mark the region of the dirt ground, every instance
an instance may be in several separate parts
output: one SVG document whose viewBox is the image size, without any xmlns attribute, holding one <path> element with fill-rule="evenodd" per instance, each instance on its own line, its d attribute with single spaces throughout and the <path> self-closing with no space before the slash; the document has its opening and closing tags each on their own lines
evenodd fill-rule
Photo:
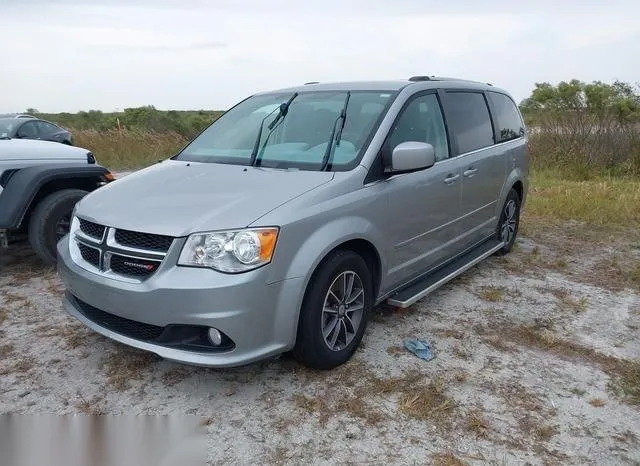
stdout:
<svg viewBox="0 0 640 466">
<path fill-rule="evenodd" d="M 211 464 L 593 464 L 640 464 L 640 267 L 640 242 L 627 236 L 612 237 L 577 225 L 567 226 L 560 237 L 555 231 L 534 231 L 525 224 L 515 251 L 504 259 L 494 256 L 402 313 L 384 306 L 375 309 L 362 345 L 351 362 L 329 373 L 306 370 L 286 356 L 237 369 L 217 370 L 184 366 L 126 347 L 95 334 L 64 313 L 61 306 L 62 288 L 54 270 L 44 268 L 27 248 L 16 245 L 10 254 L 0 252 L 0 413 L 189 414 L 200 416 L 208 433 L 208 457 Z M 424 362 L 402 348 L 403 338 L 424 337 L 434 346 L 435 359 Z"/>
</svg>

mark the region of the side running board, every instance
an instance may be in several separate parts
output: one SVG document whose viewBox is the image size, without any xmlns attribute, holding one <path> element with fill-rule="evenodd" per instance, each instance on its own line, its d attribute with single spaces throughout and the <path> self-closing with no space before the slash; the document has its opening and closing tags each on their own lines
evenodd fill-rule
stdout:
<svg viewBox="0 0 640 466">
<path fill-rule="evenodd" d="M 445 266 L 426 276 L 411 283 L 388 298 L 386 302 L 390 305 L 402 308 L 407 308 L 416 302 L 488 257 L 492 255 L 503 247 L 505 243 L 495 240 L 491 240 L 486 242 Z"/>
</svg>

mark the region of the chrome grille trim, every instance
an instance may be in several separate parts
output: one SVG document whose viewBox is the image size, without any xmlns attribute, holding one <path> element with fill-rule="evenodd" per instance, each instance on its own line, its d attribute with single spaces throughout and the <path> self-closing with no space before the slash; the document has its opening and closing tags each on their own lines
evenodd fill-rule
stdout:
<svg viewBox="0 0 640 466">
<path fill-rule="evenodd" d="M 101 225 L 91 221 L 85 219 L 79 218 L 79 226 L 78 233 L 91 240 L 99 243 L 103 241 L 106 229 L 105 225 Z M 91 234 L 91 231 L 88 232 L 84 229 L 91 230 L 96 229 L 101 230 L 101 234 L 98 236 Z"/>
<path fill-rule="evenodd" d="M 163 252 L 148 250 L 121 245 L 115 239 L 116 228 L 104 226 L 104 233 L 101 240 L 87 235 L 81 231 L 79 217 L 73 217 L 71 225 L 69 239 L 70 254 L 73 262 L 88 271 L 110 278 L 131 283 L 141 283 L 156 273 L 161 266 L 169 251 Z M 111 267 L 111 259 L 115 256 L 125 259 L 138 260 L 157 263 L 156 268 L 147 275 L 139 276 L 133 276 L 115 272 Z M 83 258 L 78 244 L 95 249 L 99 251 L 99 263 L 97 267 Z"/>
<path fill-rule="evenodd" d="M 142 255 L 141 259 L 157 259 L 161 260 L 166 257 L 166 253 L 157 251 L 141 249 L 123 245 L 117 242 L 115 238 L 116 228 L 108 228 L 107 233 L 106 245 L 111 248 L 123 251 Z"/>
</svg>

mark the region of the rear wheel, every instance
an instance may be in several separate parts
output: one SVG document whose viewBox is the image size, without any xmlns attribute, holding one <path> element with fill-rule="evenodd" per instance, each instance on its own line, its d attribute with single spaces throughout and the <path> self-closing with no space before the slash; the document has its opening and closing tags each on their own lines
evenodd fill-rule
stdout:
<svg viewBox="0 0 640 466">
<path fill-rule="evenodd" d="M 342 250 L 333 253 L 323 261 L 312 278 L 307 290 L 301 311 L 296 344 L 293 350 L 294 357 L 306 366 L 318 369 L 331 369 L 348 361 L 361 342 L 366 327 L 368 315 L 373 303 L 373 287 L 371 273 L 362 257 L 351 251 Z"/>
<path fill-rule="evenodd" d="M 65 189 L 53 193 L 41 200 L 32 213 L 28 227 L 28 235 L 31 246 L 38 256 L 48 265 L 55 265 L 57 257 L 57 244 L 69 231 L 72 211 L 76 203 L 86 195 L 88 191 L 77 189 Z"/>
<path fill-rule="evenodd" d="M 496 233 L 496 239 L 504 243 L 504 246 L 495 254 L 504 255 L 510 252 L 515 242 L 519 226 L 521 201 L 517 192 L 512 188 L 508 194 L 502 209 L 501 212 Z"/>
</svg>

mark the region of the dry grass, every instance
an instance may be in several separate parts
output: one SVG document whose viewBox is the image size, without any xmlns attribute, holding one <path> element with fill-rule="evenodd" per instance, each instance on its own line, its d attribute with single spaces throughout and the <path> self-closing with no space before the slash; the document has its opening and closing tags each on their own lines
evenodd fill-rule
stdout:
<svg viewBox="0 0 640 466">
<path fill-rule="evenodd" d="M 7 307 L 12 307 L 16 309 L 20 309 L 24 307 L 28 302 L 27 298 L 19 294 L 9 291 L 5 291 L 0 294 L 0 298 L 2 299 L 3 307 L 6 312 Z"/>
<path fill-rule="evenodd" d="M 588 304 L 588 299 L 584 296 L 577 299 L 571 296 L 570 292 L 564 289 L 555 289 L 553 290 L 549 290 L 552 294 L 558 298 L 563 309 L 568 309 L 580 313 L 586 311 Z"/>
<path fill-rule="evenodd" d="M 489 424 L 481 410 L 475 409 L 467 414 L 466 420 L 466 424 L 467 430 L 473 433 L 477 436 L 482 438 L 486 437 L 489 429 Z"/>
<path fill-rule="evenodd" d="M 75 145 L 89 149 L 94 153 L 99 163 L 111 169 L 129 169 L 146 167 L 175 154 L 181 148 L 187 143 L 187 139 L 177 133 L 169 132 L 158 132 L 139 130 L 120 130 L 115 129 L 102 131 L 92 130 L 78 130 L 72 129 Z"/>
<path fill-rule="evenodd" d="M 386 351 L 389 355 L 396 356 L 400 355 L 401 354 L 406 351 L 403 347 L 395 345 L 387 348 Z"/>
<path fill-rule="evenodd" d="M 35 366 L 34 360 L 26 356 L 22 356 L 16 360 L 13 364 L 4 368 L 0 370 L 0 376 L 13 375 L 19 378 L 24 378 L 28 377 L 31 371 Z M 10 347 L 7 355 L 13 354 L 13 348 Z"/>
<path fill-rule="evenodd" d="M 466 382 L 471 378 L 471 374 L 465 371 L 456 371 L 453 377 L 453 380 L 459 384 L 465 383 Z"/>
<path fill-rule="evenodd" d="M 87 346 L 89 339 L 94 335 L 84 326 L 76 324 L 66 324 L 59 326 L 52 327 L 45 325 L 41 326 L 39 329 L 40 334 L 49 337 L 58 337 L 62 340 L 66 348 L 71 349 L 75 349 Z"/>
<path fill-rule="evenodd" d="M 528 414 L 544 412 L 544 402 L 538 395 L 521 385 L 519 380 L 513 380 L 512 382 L 498 383 L 488 382 L 483 388 L 503 398 L 506 406 L 508 406 L 513 410 L 520 410 Z"/>
<path fill-rule="evenodd" d="M 518 344 L 530 346 L 550 352 L 565 359 L 581 361 L 597 366 L 611 377 L 609 389 L 628 403 L 636 405 L 640 404 L 640 360 L 627 360 L 618 358 L 600 353 L 593 349 L 561 338 L 549 330 L 540 328 L 534 324 L 533 326 L 522 326 L 501 329 L 500 334 Z"/>
<path fill-rule="evenodd" d="M 333 397 L 329 395 L 326 399 L 320 396 L 310 396 L 299 394 L 293 394 L 293 400 L 297 406 L 310 414 L 317 413 L 319 416 L 319 423 L 324 426 L 331 417 L 343 414 L 347 414 L 355 418 L 361 419 L 368 425 L 377 425 L 384 421 L 385 417 L 383 415 L 373 402 L 363 397 L 349 396 L 343 396 Z"/>
<path fill-rule="evenodd" d="M 168 370 L 162 375 L 162 381 L 164 385 L 170 387 L 175 385 L 181 382 L 187 378 L 192 374 L 193 369 L 190 370 L 186 368 L 180 367 L 176 367 Z"/>
<path fill-rule="evenodd" d="M 15 349 L 14 345 L 9 343 L 9 344 L 0 345 L 0 359 L 4 359 L 13 354 Z"/>
<path fill-rule="evenodd" d="M 452 349 L 453 354 L 457 357 L 464 360 L 469 360 L 472 356 L 472 352 L 468 349 L 460 345 L 455 345 Z"/>
<path fill-rule="evenodd" d="M 448 418 L 451 414 L 455 407 L 455 401 L 446 395 L 445 390 L 444 382 L 442 378 L 438 378 L 425 386 L 413 387 L 410 392 L 403 395 L 401 399 L 401 411 L 411 417 L 421 420 L 433 420 L 439 423 Z"/>
<path fill-rule="evenodd" d="M 80 394 L 81 401 L 76 404 L 76 408 L 82 413 L 86 415 L 103 415 L 107 413 L 107 411 L 103 405 L 104 401 L 101 397 L 97 396 L 90 400 L 84 399 Z"/>
<path fill-rule="evenodd" d="M 594 398 L 589 401 L 589 404 L 595 407 L 603 407 L 606 405 L 606 401 L 600 398 Z"/>
<path fill-rule="evenodd" d="M 483 342 L 497 350 L 503 352 L 514 352 L 514 347 L 506 342 L 498 336 L 488 336 L 483 338 Z"/>
<path fill-rule="evenodd" d="M 488 286 L 482 289 L 479 294 L 479 297 L 484 300 L 492 302 L 504 301 L 505 291 L 503 287 Z"/>
<path fill-rule="evenodd" d="M 138 381 L 143 379 L 157 357 L 150 353 L 126 349 L 109 352 L 103 359 L 103 370 L 105 371 L 108 385 L 116 391 L 124 391 L 130 388 L 131 381 Z"/>
<path fill-rule="evenodd" d="M 355 361 L 351 361 L 329 373 L 321 372 L 323 385 L 329 387 L 350 387 L 342 390 L 328 389 L 312 394 L 295 393 L 292 400 L 301 409 L 310 414 L 317 414 L 321 425 L 325 425 L 329 419 L 335 416 L 347 415 L 362 420 L 369 425 L 381 424 L 390 414 L 388 410 L 389 403 L 396 406 L 399 411 L 409 417 L 421 420 L 434 422 L 436 427 L 445 429 L 449 427 L 456 409 L 456 403 L 447 393 L 444 379 L 438 378 L 431 380 L 418 370 L 408 371 L 399 376 L 385 378 L 378 376 L 369 368 L 363 364 Z M 305 374 L 315 380 L 318 371 L 305 370 Z"/>
<path fill-rule="evenodd" d="M 436 453 L 431 455 L 432 462 L 431 464 L 435 466 L 466 466 L 466 463 L 461 460 L 452 452 L 449 451 L 447 452 Z"/>
<path fill-rule="evenodd" d="M 527 222 L 534 219 L 573 220 L 583 221 L 591 224 L 612 227 L 637 227 L 640 223 L 640 179 L 601 178 L 587 181 L 572 181 L 560 178 L 551 171 L 539 171 L 532 174 L 529 195 L 525 212 Z"/>
<path fill-rule="evenodd" d="M 534 433 L 536 438 L 541 441 L 549 441 L 557 432 L 557 428 L 553 426 L 547 425 L 541 425 L 536 428 Z"/>
</svg>

